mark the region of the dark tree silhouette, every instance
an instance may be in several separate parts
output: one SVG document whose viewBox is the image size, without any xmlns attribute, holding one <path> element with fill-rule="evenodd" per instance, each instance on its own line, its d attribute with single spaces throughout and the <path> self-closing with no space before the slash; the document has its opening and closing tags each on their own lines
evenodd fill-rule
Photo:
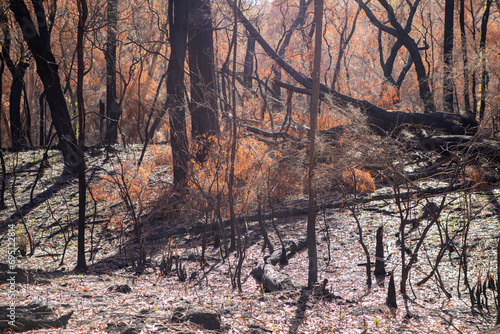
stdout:
<svg viewBox="0 0 500 334">
<path fill-rule="evenodd" d="M 429 113 L 436 111 L 434 100 L 434 96 L 430 88 L 427 72 L 420 53 L 420 49 L 416 41 L 410 36 L 408 31 L 403 27 L 397 19 L 393 7 L 385 0 L 380 0 L 378 1 L 386 11 L 390 25 L 392 26 L 387 26 L 381 22 L 363 1 L 359 0 L 357 1 L 367 16 L 374 25 L 381 30 L 397 38 L 401 43 L 409 52 L 415 66 L 415 70 L 418 78 L 419 86 L 419 91 L 421 99 L 424 105 L 424 112 Z M 416 8 L 419 4 L 421 0 L 417 0 L 410 6 Z"/>
<path fill-rule="evenodd" d="M 0 18 L 0 23 L 4 37 L 4 42 L 2 46 L 2 54 L 4 61 L 12 76 L 12 81 L 10 90 L 9 105 L 10 126 L 12 142 L 12 149 L 17 150 L 26 145 L 26 141 L 23 135 L 23 128 L 21 120 L 21 100 L 24 87 L 24 76 L 29 64 L 26 60 L 26 57 L 23 51 L 16 62 L 11 57 L 11 34 L 6 14 L 4 13 Z"/>
<path fill-rule="evenodd" d="M 213 30 L 211 16 L 210 0 L 189 0 L 189 6 L 188 51 L 189 58 L 190 92 L 191 99 L 189 105 L 192 123 L 192 137 L 196 145 L 194 154 L 196 159 L 202 162 L 206 160 L 209 147 L 208 137 L 219 134 L 219 128 L 217 108 L 217 97 L 214 58 L 214 51 Z"/>
<path fill-rule="evenodd" d="M 187 176 L 187 166 L 189 158 L 188 140 L 186 130 L 185 107 L 185 103 L 186 88 L 184 84 L 184 65 L 186 54 L 187 45 L 188 15 L 189 3 L 184 0 L 169 0 L 168 14 L 170 33 L 170 40 L 171 50 L 166 79 L 167 87 L 167 99 L 165 107 L 170 113 L 170 138 L 173 160 L 173 176 L 175 187 L 183 187 Z"/>
<path fill-rule="evenodd" d="M 107 124 L 105 136 L 105 140 L 109 145 L 117 142 L 118 123 L 121 113 L 117 103 L 116 82 L 116 54 L 117 42 L 118 4 L 118 0 L 107 0 L 107 41 L 105 54 L 106 64 L 106 106 Z"/>
<path fill-rule="evenodd" d="M 455 0 L 445 0 L 445 11 L 444 34 L 444 44 L 443 48 L 444 62 L 444 68 L 443 73 L 444 77 L 443 88 L 443 108 L 445 112 L 453 113 L 454 109 L 453 103 L 454 97 L 454 89 L 453 66 L 453 51 L 454 39 L 453 35 L 454 21 L 454 6 Z"/>
<path fill-rule="evenodd" d="M 50 109 L 53 123 L 57 133 L 65 164 L 65 171 L 75 173 L 79 165 L 83 163 L 83 152 L 78 148 L 68 109 L 61 85 L 58 71 L 59 67 L 51 50 L 50 43 L 50 37 L 45 19 L 45 14 L 42 2 L 41 0 L 34 0 L 33 4 L 38 20 L 38 31 L 31 17 L 31 14 L 23 0 L 11 0 L 9 6 L 14 15 L 17 22 L 23 33 L 23 36 L 35 60 L 37 67 L 37 72 L 43 84 Z"/>
</svg>

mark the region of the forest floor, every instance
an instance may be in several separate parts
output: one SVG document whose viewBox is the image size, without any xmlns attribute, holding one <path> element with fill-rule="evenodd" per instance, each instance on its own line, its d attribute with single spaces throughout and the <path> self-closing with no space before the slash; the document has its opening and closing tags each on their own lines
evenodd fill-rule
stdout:
<svg viewBox="0 0 500 334">
<path fill-rule="evenodd" d="M 30 205 L 30 193 L 43 152 L 29 151 L 18 155 L 6 153 L 10 187 L 15 182 L 16 205 L 12 200 L 12 191 L 6 194 L 7 209 L 0 211 L 0 263 L 6 263 L 8 224 L 16 220 L 16 234 L 20 240 L 26 236 L 22 221 L 18 221 L 20 211 L 36 245 L 34 255 L 15 257 L 15 267 L 25 269 L 33 279 L 16 284 L 15 306 L 25 306 L 37 296 L 44 297 L 59 316 L 74 311 L 65 328 L 32 330 L 28 333 L 359 333 L 478 333 L 495 325 L 496 309 L 492 291 L 487 291 L 489 306 L 473 310 L 456 251 L 446 252 L 439 266 L 439 273 L 422 286 L 415 284 L 429 273 L 441 246 L 441 235 L 436 225 L 431 228 L 409 277 L 409 318 L 399 288 L 401 277 L 401 253 L 396 234 L 401 223 L 397 208 L 392 200 L 371 201 L 361 205 L 359 218 L 367 246 L 375 254 L 375 232 L 380 225 L 384 227 L 386 270 L 394 273 L 398 308 L 391 311 L 386 305 L 388 279 L 374 283 L 371 289 L 367 288 L 364 263 L 366 258 L 358 240 L 357 226 L 350 211 L 344 208 L 321 209 L 317 221 L 319 282 L 327 281 L 328 295 L 302 289 L 265 293 L 251 273 L 254 264 L 263 263 L 262 238 L 258 222 L 247 221 L 246 248 L 241 277 L 241 291 L 231 286 L 237 260 L 235 252 L 223 261 L 219 248 L 214 248 L 211 240 L 205 254 L 206 265 L 201 267 L 199 263 L 203 235 L 198 232 L 203 224 L 193 215 L 151 220 L 145 243 L 145 251 L 148 262 L 140 275 L 136 273 L 137 249 L 132 224 L 110 225 L 111 211 L 94 214 L 92 200 L 88 202 L 89 222 L 86 248 L 94 250 L 86 274 L 72 271 L 76 263 L 76 230 L 78 206 L 78 186 L 76 178 L 57 183 L 62 167 L 59 152 L 49 151 L 50 166 L 36 186 L 34 193 L 34 205 Z M 472 216 L 468 238 L 469 248 L 468 278 L 472 286 L 490 272 L 496 275 L 496 249 L 500 227 L 495 205 L 498 191 L 489 189 L 466 196 L 458 193 L 447 196 L 448 204 L 441 215 L 441 226 L 455 236 L 456 249 L 460 249 L 465 215 L 463 201 L 470 199 Z M 173 314 L 187 305 L 204 306 L 220 315 L 221 329 L 210 331 L 192 322 L 173 321 Z M 286 243 L 305 240 L 307 216 L 295 216 L 274 220 Z M 303 286 L 307 285 L 308 263 L 307 250 L 303 249 L 290 258 L 288 264 L 275 266 Z M 89 152 L 88 162 L 91 184 L 98 181 L 98 175 L 113 169 L 113 164 L 105 162 L 106 154 L 102 149 Z M 176 253 L 183 261 L 188 278 L 181 282 L 174 271 L 161 276 L 159 266 L 166 252 Z M 423 220 L 406 241 L 413 248 L 429 220 Z M 0 306 L 8 304 L 9 282 L 0 282 Z M 273 246 L 278 249 L 279 242 L 271 223 L 266 221 Z M 122 155 L 138 156 L 140 147 L 131 147 Z M 168 166 L 156 170 L 158 178 L 170 174 Z M 381 187 L 373 196 L 391 193 L 391 189 Z M 73 237 L 66 250 L 61 264 L 65 241 Z M 430 199 L 439 204 L 443 194 Z M 130 287 L 130 291 L 117 289 L 121 284 Z M 415 217 L 422 212 L 422 206 L 416 206 Z M 166 180 L 155 180 L 158 188 Z M 290 207 L 305 204 L 296 200 Z M 444 290 L 438 282 L 438 276 L 442 279 Z M 13 165 L 17 167 L 15 175 L 11 173 Z M 326 200 L 336 200 L 332 193 Z M 443 291 L 451 293 L 449 299 Z"/>
</svg>

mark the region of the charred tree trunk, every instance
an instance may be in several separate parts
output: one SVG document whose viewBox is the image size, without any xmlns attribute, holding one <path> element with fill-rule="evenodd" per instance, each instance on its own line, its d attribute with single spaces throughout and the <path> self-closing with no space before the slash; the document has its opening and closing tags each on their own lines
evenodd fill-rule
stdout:
<svg viewBox="0 0 500 334">
<path fill-rule="evenodd" d="M 252 74 L 254 70 L 255 45 L 255 40 L 251 34 L 247 33 L 247 46 L 245 56 L 243 75 L 243 84 L 246 89 L 252 90 L 253 86 L 252 79 Z"/>
<path fill-rule="evenodd" d="M 169 0 L 168 15 L 169 19 L 171 52 L 168 66 L 166 79 L 167 87 L 167 100 L 165 106 L 170 112 L 170 137 L 173 159 L 173 173 L 174 185 L 181 189 L 184 187 L 187 174 L 187 167 L 189 158 L 188 141 L 186 128 L 185 109 L 185 101 L 186 89 L 184 83 L 184 63 L 186 54 L 187 42 L 188 20 L 188 3 L 184 0 Z"/>
<path fill-rule="evenodd" d="M 12 76 L 12 81 L 10 90 L 9 103 L 10 128 L 12 141 L 11 145 L 14 150 L 19 150 L 21 147 L 26 146 L 26 142 L 23 136 L 21 117 L 21 101 L 24 84 L 24 75 L 29 65 L 29 64 L 22 60 L 23 55 L 21 54 L 19 59 L 15 63 L 11 58 L 10 53 L 11 39 L 9 25 L 5 13 L 0 19 L 4 36 L 4 42 L 2 46 L 2 56 Z"/>
<path fill-rule="evenodd" d="M 76 50 L 77 54 L 77 96 L 79 127 L 80 128 L 78 142 L 79 150 L 83 152 L 85 141 L 85 116 L 83 91 L 84 69 L 84 35 L 85 25 L 88 15 L 88 9 L 86 0 L 78 0 L 77 4 L 79 16 L 77 32 L 77 46 Z M 76 270 L 87 270 L 85 255 L 85 225 L 86 203 L 86 170 L 84 157 L 82 154 L 82 162 L 78 167 L 79 191 L 79 207 L 78 230 L 77 258 Z"/>
<path fill-rule="evenodd" d="M 375 270 L 374 272 L 375 276 L 384 276 L 386 275 L 385 266 L 384 254 L 383 237 L 383 226 L 379 226 L 376 233 L 376 253 Z"/>
<path fill-rule="evenodd" d="M 210 0 L 190 0 L 189 16 L 188 43 L 190 86 L 191 99 L 189 105 L 192 123 L 192 137 L 196 145 L 195 157 L 198 161 L 202 162 L 206 160 L 210 144 L 209 137 L 214 135 L 218 135 L 220 131 L 218 122 L 216 82 L 215 74 L 213 30 L 211 15 Z"/>
<path fill-rule="evenodd" d="M 317 283 L 318 273 L 316 235 L 316 222 L 317 200 L 317 193 L 315 181 L 315 172 L 317 161 L 316 148 L 315 144 L 316 138 L 318 110 L 319 106 L 320 88 L 321 56 L 322 43 L 323 13 L 323 0 L 315 0 L 315 6 L 314 21 L 316 25 L 314 49 L 314 54 L 312 80 L 312 94 L 310 110 L 309 155 L 308 189 L 309 195 L 307 233 L 308 259 L 309 259 L 308 272 L 308 288 L 312 289 L 313 285 Z"/>
<path fill-rule="evenodd" d="M 489 82 L 489 76 L 488 71 L 486 67 L 486 46 L 487 32 L 490 10 L 492 4 L 492 0 L 486 0 L 485 10 L 482 17 L 481 26 L 481 33 L 479 47 L 481 68 L 480 87 L 480 95 L 479 108 L 478 112 L 480 121 L 484 120 L 486 105 L 486 96 L 488 88 Z"/>
<path fill-rule="evenodd" d="M 469 74 L 468 61 L 467 42 L 465 20 L 465 0 L 460 0 L 459 16 L 459 20 L 461 39 L 462 58 L 463 64 L 463 68 L 464 86 L 463 90 L 464 100 L 466 115 L 469 117 L 475 117 L 472 111 L 470 103 L 469 84 Z"/>
<path fill-rule="evenodd" d="M 121 114 L 117 103 L 116 72 L 117 25 L 118 21 L 118 11 L 117 13 L 118 0 L 107 0 L 107 42 L 105 54 L 106 64 L 106 107 L 107 123 L 105 141 L 109 144 L 117 143 L 118 123 Z"/>
<path fill-rule="evenodd" d="M 71 121 L 68 109 L 61 85 L 58 73 L 58 65 L 54 57 L 50 47 L 50 37 L 47 28 L 43 6 L 40 0 L 33 1 L 38 20 L 38 32 L 31 18 L 31 14 L 23 0 L 10 0 L 10 8 L 13 13 L 18 24 L 22 29 L 24 39 L 33 55 L 37 66 L 37 72 L 44 86 L 48 102 L 51 112 L 52 120 L 57 132 L 65 163 L 65 170 L 73 173 L 82 162 L 82 152 L 77 146 L 75 133 L 71 125 Z"/>
<path fill-rule="evenodd" d="M 454 89 L 453 66 L 453 49 L 454 39 L 453 35 L 454 19 L 454 6 L 455 0 L 445 0 L 445 11 L 444 34 L 444 65 L 443 73 L 444 77 L 443 88 L 443 106 L 444 112 L 454 113 Z"/>
</svg>

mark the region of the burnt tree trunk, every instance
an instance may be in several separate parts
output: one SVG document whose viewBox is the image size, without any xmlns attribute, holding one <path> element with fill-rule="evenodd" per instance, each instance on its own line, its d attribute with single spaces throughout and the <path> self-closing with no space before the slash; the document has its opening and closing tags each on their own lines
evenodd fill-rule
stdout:
<svg viewBox="0 0 500 334">
<path fill-rule="evenodd" d="M 105 54 L 106 64 L 106 107 L 107 123 L 105 141 L 109 144 L 117 143 L 118 124 L 120 113 L 117 101 L 116 84 L 116 62 L 117 34 L 118 12 L 117 13 L 118 0 L 107 0 L 107 41 Z"/>
<path fill-rule="evenodd" d="M 479 108 L 478 112 L 480 121 L 484 120 L 486 105 L 486 95 L 488 90 L 489 80 L 489 76 L 488 71 L 486 67 L 486 46 L 487 32 L 490 10 L 492 4 L 492 0 L 487 0 L 481 22 L 481 31 L 479 47 L 480 59 L 481 66 L 480 87 L 480 95 Z"/>
<path fill-rule="evenodd" d="M 318 278 L 317 250 L 316 239 L 316 222 L 317 200 L 317 191 L 315 181 L 315 171 L 317 163 L 317 158 L 315 142 L 316 140 L 318 109 L 319 109 L 320 85 L 321 59 L 322 39 L 323 17 L 323 0 L 315 0 L 315 4 L 314 21 L 316 25 L 314 45 L 314 54 L 312 78 L 312 95 L 310 107 L 310 116 L 309 149 L 308 153 L 309 157 L 308 188 L 309 195 L 307 231 L 308 263 L 308 288 L 312 289 L 317 282 Z"/>
<path fill-rule="evenodd" d="M 173 173 L 174 185 L 181 188 L 184 186 L 187 174 L 187 167 L 189 158 L 188 141 L 186 129 L 185 108 L 185 103 L 186 88 L 184 84 L 184 63 L 186 55 L 188 23 L 188 2 L 181 0 L 169 0 L 168 12 L 170 33 L 170 40 L 171 50 L 166 79 L 167 89 L 167 100 L 165 106 L 170 113 L 170 138 L 173 160 Z"/>
<path fill-rule="evenodd" d="M 454 17 L 454 6 L 455 0 L 445 0 L 445 11 L 444 34 L 444 43 L 443 52 L 444 56 L 443 83 L 443 106 L 444 112 L 454 113 L 454 89 L 453 66 L 453 51 L 454 39 L 453 35 Z"/>
<path fill-rule="evenodd" d="M 77 32 L 77 91 L 78 116 L 79 122 L 78 122 L 80 131 L 79 134 L 78 143 L 79 149 L 83 152 L 85 141 L 85 116 L 83 90 L 84 70 L 85 70 L 84 61 L 84 37 L 85 26 L 88 15 L 88 8 L 86 0 L 77 0 L 79 18 Z M 79 207 L 78 230 L 77 258 L 76 270 L 87 270 L 85 255 L 85 224 L 86 202 L 86 170 L 84 157 L 82 155 L 82 162 L 78 167 L 79 191 Z"/>
<path fill-rule="evenodd" d="M 383 237 L 383 226 L 379 226 L 376 233 L 376 255 L 375 270 L 374 272 L 375 276 L 384 276 L 386 275 L 385 266 L 384 256 Z"/>
<path fill-rule="evenodd" d="M 218 122 L 217 101 L 214 55 L 213 29 L 211 17 L 211 9 L 209 0 L 190 0 L 189 6 L 188 50 L 190 81 L 190 91 L 191 99 L 189 105 L 191 115 L 192 127 L 192 137 L 196 145 L 195 157 L 198 161 L 202 162 L 206 160 L 209 148 L 209 136 L 218 135 L 220 131 Z"/>
<path fill-rule="evenodd" d="M 48 102 L 51 112 L 52 120 L 58 135 L 60 145 L 65 163 L 65 170 L 73 173 L 83 161 L 83 155 L 76 142 L 76 137 L 71 124 L 71 120 L 66 102 L 61 85 L 58 71 L 59 67 L 50 48 L 50 38 L 45 20 L 45 15 L 41 1 L 33 1 L 38 20 L 38 32 L 33 22 L 30 13 L 23 0 L 10 0 L 10 9 L 14 14 L 15 18 L 23 33 L 23 37 L 34 57 L 37 67 L 38 74 L 44 86 Z"/>
<path fill-rule="evenodd" d="M 2 46 L 2 56 L 12 76 L 12 81 L 10 90 L 9 103 L 10 128 L 12 141 L 11 145 L 14 150 L 18 150 L 22 147 L 26 145 L 23 135 L 21 117 L 21 101 L 24 84 L 23 78 L 29 64 L 22 60 L 23 56 L 22 53 L 17 61 L 15 63 L 11 58 L 10 53 L 11 39 L 9 26 L 7 18 L 4 13 L 0 19 L 4 36 L 4 42 Z"/>
<path fill-rule="evenodd" d="M 462 54 L 464 86 L 463 89 L 464 100 L 466 115 L 469 117 L 474 117 L 470 103 L 469 82 L 468 54 L 467 49 L 466 24 L 465 26 L 465 0 L 460 0 L 459 15 L 459 22 L 461 38 L 461 46 Z"/>
<path fill-rule="evenodd" d="M 253 86 L 252 78 L 252 74 L 254 70 L 255 45 L 255 40 L 251 34 L 247 33 L 247 46 L 245 56 L 244 66 L 243 73 L 243 84 L 246 89 L 252 90 Z"/>
</svg>

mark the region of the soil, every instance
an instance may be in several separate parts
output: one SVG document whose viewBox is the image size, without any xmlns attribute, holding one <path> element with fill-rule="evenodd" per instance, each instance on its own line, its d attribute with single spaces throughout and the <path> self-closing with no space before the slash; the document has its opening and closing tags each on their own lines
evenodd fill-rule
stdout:
<svg viewBox="0 0 500 334">
<path fill-rule="evenodd" d="M 246 224 L 245 257 L 241 272 L 241 291 L 233 287 L 232 280 L 238 260 L 235 252 L 223 259 L 221 248 L 215 248 L 211 237 L 205 253 L 205 264 L 200 266 L 201 246 L 206 224 L 194 214 L 169 216 L 165 211 L 149 220 L 144 246 L 147 261 L 142 267 L 138 262 L 138 249 L 132 221 L 124 221 L 121 227 L 111 224 L 112 209 L 104 213 L 105 203 L 99 203 L 95 212 L 93 201 L 88 201 L 87 255 L 89 270 L 83 273 L 73 271 L 76 261 L 76 229 L 78 209 L 78 186 L 76 178 L 61 178 L 62 166 L 60 154 L 56 151 L 48 151 L 50 165 L 37 183 L 30 203 L 30 194 L 43 153 L 39 151 L 6 154 L 9 190 L 6 196 L 7 209 L 0 211 L 0 263 L 7 263 L 9 224 L 15 224 L 18 246 L 27 237 L 25 229 L 30 231 L 35 243 L 34 253 L 22 256 L 22 246 L 15 258 L 15 268 L 25 269 L 27 279 L 16 282 L 15 304 L 20 307 L 27 305 L 35 298 L 45 297 L 59 317 L 73 312 L 65 328 L 36 329 L 28 333 L 355 333 L 477 333 L 495 326 L 496 310 L 493 291 L 487 290 L 488 305 L 472 307 L 458 253 L 462 248 L 465 223 L 471 221 L 468 233 L 469 257 L 467 272 L 471 287 L 497 271 L 496 251 L 500 227 L 495 204 L 499 192 L 493 189 L 479 190 L 471 194 L 457 193 L 446 195 L 447 204 L 438 222 L 431 227 L 409 276 L 407 308 L 400 291 L 401 273 L 401 252 L 397 234 L 402 220 L 394 201 L 387 199 L 369 201 L 359 205 L 359 218 L 366 244 L 374 261 L 376 229 L 380 226 L 384 227 L 386 271 L 394 274 L 398 309 L 389 309 L 386 305 L 388 278 L 374 279 L 372 288 L 367 288 L 365 268 L 366 257 L 359 242 L 359 233 L 351 211 L 346 208 L 332 208 L 319 211 L 317 223 L 319 287 L 311 290 L 300 288 L 271 292 L 263 291 L 261 284 L 251 274 L 253 266 L 264 263 L 263 240 L 258 222 L 248 220 Z M 104 149 L 88 150 L 89 183 L 97 185 L 102 175 L 111 175 L 118 160 L 109 156 Z M 275 219 L 276 226 L 287 245 L 305 240 L 307 217 L 301 215 Z M 308 264 L 307 249 L 289 255 L 288 265 L 275 264 L 275 268 L 303 286 L 307 286 Z M 212 330 L 196 321 L 194 316 L 178 316 L 180 311 L 193 306 L 201 307 L 208 314 L 214 313 L 220 317 L 220 327 Z M 447 250 L 439 266 L 439 272 L 420 287 L 416 284 L 429 273 L 441 247 L 445 229 L 449 232 L 454 246 Z M 186 271 L 186 279 L 181 282 L 175 270 L 161 274 L 160 267 L 163 257 L 170 254 L 181 260 Z M 425 218 L 419 221 L 406 240 L 407 247 L 414 249 L 431 219 Z M 159 188 L 168 183 L 169 167 L 159 165 L 150 179 Z M 117 148 L 122 160 L 140 155 L 140 147 Z M 8 305 L 10 285 L 4 280 L 0 285 L 0 306 Z M 266 223 L 274 248 L 279 249 L 279 241 L 269 219 Z M 425 201 L 421 201 L 411 210 L 412 218 L 421 216 Z M 379 188 L 373 197 L 391 193 L 391 188 Z M 330 194 L 319 201 L 340 201 L 338 195 Z M 288 204 L 288 208 L 304 205 L 303 201 L 298 200 Z M 444 194 L 428 198 L 439 205 Z M 71 238 L 66 250 L 63 245 Z"/>
</svg>

